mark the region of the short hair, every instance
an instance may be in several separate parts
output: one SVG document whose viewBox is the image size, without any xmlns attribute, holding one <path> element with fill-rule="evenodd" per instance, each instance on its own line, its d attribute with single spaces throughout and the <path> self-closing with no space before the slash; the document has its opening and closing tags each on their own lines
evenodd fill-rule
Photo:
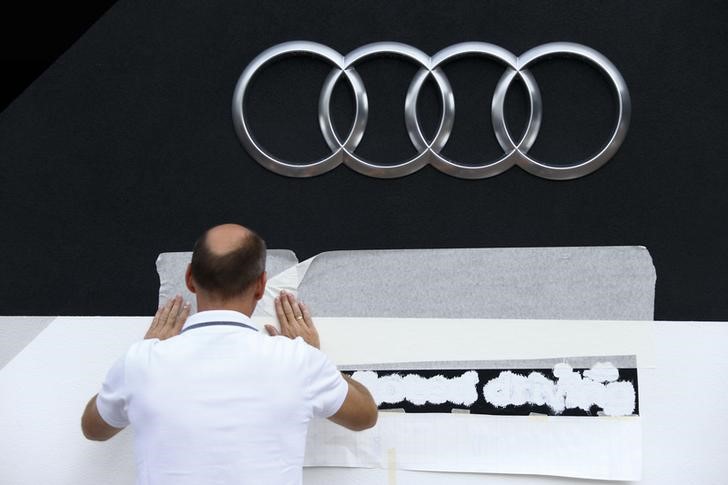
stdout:
<svg viewBox="0 0 728 485">
<path fill-rule="evenodd" d="M 238 247 L 221 255 L 213 253 L 208 246 L 207 241 L 208 230 L 195 242 L 191 263 L 191 274 L 197 286 L 223 300 L 227 300 L 239 296 L 247 291 L 261 275 L 265 271 L 266 257 L 266 243 L 259 235 L 250 230 Z"/>
</svg>

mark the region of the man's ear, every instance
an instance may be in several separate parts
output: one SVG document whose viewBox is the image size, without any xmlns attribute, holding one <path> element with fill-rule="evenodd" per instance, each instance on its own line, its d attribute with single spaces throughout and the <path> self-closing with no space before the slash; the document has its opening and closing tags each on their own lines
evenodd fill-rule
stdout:
<svg viewBox="0 0 728 485">
<path fill-rule="evenodd" d="M 186 286 L 191 293 L 195 294 L 196 290 L 194 284 L 191 273 L 191 264 L 188 264 L 187 269 L 185 275 L 185 280 Z"/>
<path fill-rule="evenodd" d="M 255 284 L 255 291 L 254 296 L 256 301 L 260 300 L 263 296 L 265 291 L 265 287 L 267 282 L 267 273 L 264 271 L 258 279 Z"/>
</svg>

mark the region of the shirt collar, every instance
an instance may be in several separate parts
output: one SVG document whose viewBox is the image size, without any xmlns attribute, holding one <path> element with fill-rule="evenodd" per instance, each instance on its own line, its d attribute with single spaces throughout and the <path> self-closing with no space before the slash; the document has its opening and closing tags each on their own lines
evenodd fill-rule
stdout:
<svg viewBox="0 0 728 485">
<path fill-rule="evenodd" d="M 231 322 L 240 323 L 252 327 L 258 331 L 260 331 L 260 327 L 247 316 L 239 312 L 230 310 L 211 310 L 207 311 L 202 311 L 189 316 L 182 328 L 182 331 L 193 325 L 209 322 Z"/>
</svg>

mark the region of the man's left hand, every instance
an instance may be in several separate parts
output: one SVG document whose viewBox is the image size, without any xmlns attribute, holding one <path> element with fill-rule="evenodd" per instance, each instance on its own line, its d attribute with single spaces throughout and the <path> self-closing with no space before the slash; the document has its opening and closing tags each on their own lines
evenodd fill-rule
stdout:
<svg viewBox="0 0 728 485">
<path fill-rule="evenodd" d="M 152 339 L 156 338 L 162 340 L 178 335 L 189 315 L 190 307 L 190 303 L 184 303 L 180 295 L 170 300 L 163 306 L 158 309 L 144 338 L 147 339 Z"/>
<path fill-rule="evenodd" d="M 319 335 L 307 306 L 301 302 L 297 301 L 293 294 L 281 291 L 280 296 L 275 299 L 275 307 L 281 330 L 279 331 L 271 325 L 264 325 L 269 334 L 273 336 L 282 335 L 292 339 L 302 337 L 304 341 L 315 348 L 320 349 L 320 342 Z"/>
</svg>

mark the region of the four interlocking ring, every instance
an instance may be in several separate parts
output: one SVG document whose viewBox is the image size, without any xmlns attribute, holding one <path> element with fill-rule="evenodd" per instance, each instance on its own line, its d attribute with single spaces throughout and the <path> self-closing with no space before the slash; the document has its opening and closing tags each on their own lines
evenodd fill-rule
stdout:
<svg viewBox="0 0 728 485">
<path fill-rule="evenodd" d="M 554 42 L 532 48 L 519 57 L 500 47 L 484 42 L 464 42 L 447 47 L 431 57 L 409 45 L 393 42 L 378 42 L 365 45 L 344 56 L 324 45 L 308 41 L 293 41 L 276 45 L 259 54 L 245 69 L 239 79 L 233 95 L 233 119 L 236 132 L 247 151 L 261 165 L 278 174 L 294 177 L 310 177 L 328 172 L 342 163 L 364 175 L 380 178 L 394 178 L 411 174 L 428 164 L 449 175 L 467 179 L 477 179 L 496 176 L 516 164 L 535 176 L 556 180 L 574 179 L 591 173 L 603 165 L 615 154 L 625 137 L 631 114 L 630 96 L 625 82 L 618 70 L 606 57 L 593 49 L 576 43 Z M 617 122 L 607 144 L 586 161 L 553 164 L 537 160 L 527 154 L 537 138 L 542 117 L 542 101 L 540 91 L 528 67 L 536 61 L 553 56 L 571 56 L 590 62 L 602 71 L 612 82 L 618 105 Z M 245 93 L 253 77 L 264 65 L 277 58 L 297 54 L 307 54 L 322 58 L 335 66 L 323 84 L 319 100 L 319 124 L 325 140 L 332 151 L 331 155 L 315 162 L 291 163 L 275 157 L 262 148 L 254 139 L 244 113 Z M 405 102 L 405 121 L 408 135 L 418 153 L 409 160 L 393 164 L 378 164 L 364 159 L 354 153 L 364 134 L 368 115 L 368 101 L 364 83 L 354 67 L 361 60 L 382 55 L 402 57 L 421 66 L 408 87 Z M 498 143 L 505 152 L 501 158 L 476 164 L 463 164 L 445 157 L 441 152 L 451 134 L 455 113 L 453 90 L 441 67 L 445 63 L 464 56 L 481 56 L 501 62 L 506 68 L 495 89 L 491 110 L 492 121 Z M 514 141 L 506 125 L 504 114 L 504 101 L 510 85 L 517 75 L 526 87 L 530 108 L 529 120 L 521 140 Z M 331 119 L 330 102 L 334 87 L 343 74 L 354 93 L 355 113 L 351 129 L 343 141 L 337 136 Z M 417 102 L 422 86 L 429 75 L 433 78 L 439 91 L 442 110 L 437 130 L 431 141 L 425 140 L 417 116 Z"/>
</svg>

